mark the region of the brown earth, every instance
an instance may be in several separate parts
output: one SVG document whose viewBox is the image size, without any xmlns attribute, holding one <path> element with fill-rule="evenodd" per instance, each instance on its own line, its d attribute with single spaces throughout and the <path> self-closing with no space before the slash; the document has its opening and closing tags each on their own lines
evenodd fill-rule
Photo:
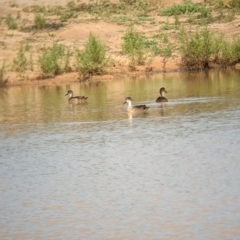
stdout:
<svg viewBox="0 0 240 240">
<path fill-rule="evenodd" d="M 165 68 L 163 68 L 163 59 L 159 56 L 154 58 L 152 62 L 141 66 L 137 66 L 134 71 L 129 67 L 129 63 L 127 57 L 121 54 L 122 36 L 129 26 L 126 24 L 120 24 L 105 20 L 94 20 L 92 16 L 86 14 L 70 20 L 55 28 L 47 29 L 41 31 L 29 30 L 33 23 L 34 19 L 34 14 L 23 11 L 24 7 L 39 4 L 34 0 L 15 0 L 14 4 L 11 2 L 0 3 L 0 14 L 1 18 L 0 31 L 0 65 L 4 59 L 7 67 L 6 77 L 8 78 L 8 85 L 20 85 L 24 84 L 39 85 L 59 84 L 69 82 L 79 81 L 79 76 L 77 71 L 57 76 L 53 78 L 37 80 L 41 73 L 35 66 L 33 71 L 27 71 L 21 76 L 15 72 L 11 72 L 11 64 L 16 56 L 21 43 L 29 43 L 33 51 L 33 60 L 36 64 L 38 54 L 44 46 L 49 46 L 56 40 L 68 46 L 73 49 L 76 47 L 80 49 L 83 48 L 84 44 L 87 40 L 90 32 L 99 37 L 107 46 L 109 55 L 114 61 L 114 66 L 109 67 L 107 71 L 108 75 L 92 77 L 92 80 L 110 80 L 119 77 L 123 77 L 157 72 L 168 72 L 181 70 L 180 65 L 181 58 L 178 51 L 174 52 L 173 57 L 167 60 Z M 155 34 L 160 33 L 160 27 L 167 23 L 172 25 L 175 21 L 173 17 L 165 17 L 153 15 L 154 20 L 157 24 L 152 24 L 146 21 L 136 25 L 137 30 L 147 37 L 151 37 Z M 234 21 L 225 23 L 215 23 L 208 26 L 213 32 L 222 33 L 229 38 L 239 35 L 240 31 L 240 16 L 237 16 Z M 4 20 L 9 13 L 15 18 L 18 16 L 21 20 L 22 25 L 16 30 L 9 30 Z M 70 0 L 52 1 L 43 0 L 40 5 L 66 5 Z M 177 34 L 176 30 L 168 30 L 167 33 L 171 43 L 176 42 Z M 172 0 L 161 0 L 161 6 L 164 7 L 175 3 L 182 3 L 182 1 Z M 179 21 L 187 26 L 186 17 L 181 17 Z M 189 25 L 189 30 L 194 31 L 197 27 Z M 205 1 L 196 0 L 191 2 L 202 4 Z M 57 20 L 53 17 L 49 20 L 54 23 Z"/>
</svg>

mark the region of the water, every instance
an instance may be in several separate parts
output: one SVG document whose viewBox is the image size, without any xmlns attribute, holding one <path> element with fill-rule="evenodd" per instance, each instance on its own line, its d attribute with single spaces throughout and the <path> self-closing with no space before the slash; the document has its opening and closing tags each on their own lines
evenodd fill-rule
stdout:
<svg viewBox="0 0 240 240">
<path fill-rule="evenodd" d="M 54 87 L 14 87 L 1 90 L 0 115 L 0 239 L 7 239 L 215 239 L 240 239 L 240 103 L 240 73 L 232 71 L 214 72 L 209 73 L 153 75 L 147 78 L 118 80 L 111 82 L 76 84 Z M 135 104 L 144 103 L 151 107 L 148 114 L 128 115 L 123 104 L 126 96 L 131 96 Z M 64 95 L 70 89 L 79 94 L 89 96 L 88 103 L 83 105 L 70 105 Z M 155 103 L 160 86 L 165 86 L 169 102 L 163 107 Z"/>
</svg>

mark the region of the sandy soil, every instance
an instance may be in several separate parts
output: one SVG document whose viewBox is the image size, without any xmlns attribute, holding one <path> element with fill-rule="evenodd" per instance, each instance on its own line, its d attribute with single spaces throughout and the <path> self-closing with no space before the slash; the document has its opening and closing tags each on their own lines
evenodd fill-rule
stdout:
<svg viewBox="0 0 240 240">
<path fill-rule="evenodd" d="M 122 36 L 129 25 L 120 25 L 107 20 L 93 21 L 92 16 L 87 15 L 79 16 L 64 23 L 55 29 L 50 29 L 39 31 L 27 31 L 29 25 L 30 27 L 34 20 L 34 14 L 25 12 L 22 9 L 27 6 L 40 5 L 36 0 L 16 0 L 12 2 L 0 2 L 0 9 L 1 22 L 0 27 L 0 65 L 4 59 L 7 65 L 8 70 L 6 74 L 9 85 L 29 84 L 39 85 L 58 84 L 69 82 L 79 81 L 79 77 L 77 72 L 73 72 L 58 76 L 52 79 L 37 80 L 40 74 L 39 70 L 35 68 L 34 71 L 28 71 L 21 76 L 15 72 L 10 72 L 12 60 L 16 57 L 21 43 L 29 43 L 33 49 L 33 58 L 36 63 L 38 54 L 43 46 L 49 46 L 56 40 L 72 48 L 76 47 L 81 49 L 86 41 L 90 32 L 99 37 L 107 46 L 109 55 L 115 62 L 114 66 L 108 68 L 108 75 L 94 77 L 93 80 L 110 80 L 116 77 L 122 77 L 128 75 L 136 75 L 148 73 L 177 71 L 181 70 L 179 65 L 180 61 L 179 53 L 174 53 L 172 58 L 168 59 L 165 69 L 163 69 L 163 59 L 160 57 L 155 57 L 151 63 L 139 66 L 133 72 L 128 66 L 128 59 L 121 52 Z M 174 18 L 153 15 L 154 19 L 157 24 L 152 24 L 146 22 L 136 25 L 137 30 L 144 34 L 145 36 L 150 37 L 157 33 L 160 33 L 160 28 L 161 24 L 174 23 Z M 240 31 L 240 17 L 238 16 L 234 21 L 226 23 L 215 23 L 209 26 L 214 32 L 223 33 L 228 37 L 239 35 Z M 4 20 L 9 13 L 15 18 L 18 16 L 21 20 L 22 26 L 15 30 L 9 30 Z M 52 1 L 42 0 L 41 5 L 66 5 L 70 0 Z M 171 0 L 161 0 L 162 7 L 176 3 L 180 3 L 183 1 Z M 177 35 L 176 30 L 169 30 L 167 33 L 173 44 Z M 178 20 L 183 23 L 187 20 L 183 17 Z M 200 3 L 205 1 L 196 0 L 191 2 Z M 55 20 L 53 16 L 50 21 L 54 22 Z"/>
</svg>

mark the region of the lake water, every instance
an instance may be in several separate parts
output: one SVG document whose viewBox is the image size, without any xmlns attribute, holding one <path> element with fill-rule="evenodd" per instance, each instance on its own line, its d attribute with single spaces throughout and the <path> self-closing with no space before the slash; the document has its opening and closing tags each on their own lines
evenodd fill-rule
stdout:
<svg viewBox="0 0 240 240">
<path fill-rule="evenodd" d="M 134 79 L 127 79 L 98 83 L 71 84 L 63 86 L 35 87 L 13 87 L 0 90 L 0 239 L 158 239 L 240 240 L 240 71 L 211 71 L 207 73 L 177 73 L 162 75 L 155 75 Z M 150 106 L 148 114 L 129 115 L 123 103 L 127 96 L 131 96 L 135 104 L 145 104 Z M 81 105 L 70 105 L 65 95 L 70 88 L 75 94 L 88 96 L 88 103 Z M 155 103 L 160 86 L 166 87 L 168 102 L 165 106 Z"/>
</svg>

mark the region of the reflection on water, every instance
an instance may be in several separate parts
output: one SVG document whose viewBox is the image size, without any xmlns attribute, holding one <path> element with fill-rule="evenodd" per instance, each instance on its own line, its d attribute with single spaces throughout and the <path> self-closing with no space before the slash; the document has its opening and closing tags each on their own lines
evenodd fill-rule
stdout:
<svg viewBox="0 0 240 240">
<path fill-rule="evenodd" d="M 160 76 L 152 76 L 147 79 L 119 80 L 114 82 L 77 84 L 58 87 L 16 87 L 7 89 L 1 94 L 0 113 L 0 188 L 1 192 L 0 205 L 0 239 L 240 239 L 240 179 L 239 175 L 240 161 L 240 104 L 240 88 L 239 73 L 226 71 L 195 74 L 176 74 Z M 131 96 L 136 104 L 143 103 L 150 106 L 148 114 L 128 114 L 123 103 L 126 96 Z M 81 105 L 70 105 L 64 95 L 68 89 L 72 89 L 76 95 L 88 95 L 88 103 Z M 160 86 L 165 86 L 168 91 L 166 96 L 170 101 L 164 105 L 155 103 Z"/>
</svg>

